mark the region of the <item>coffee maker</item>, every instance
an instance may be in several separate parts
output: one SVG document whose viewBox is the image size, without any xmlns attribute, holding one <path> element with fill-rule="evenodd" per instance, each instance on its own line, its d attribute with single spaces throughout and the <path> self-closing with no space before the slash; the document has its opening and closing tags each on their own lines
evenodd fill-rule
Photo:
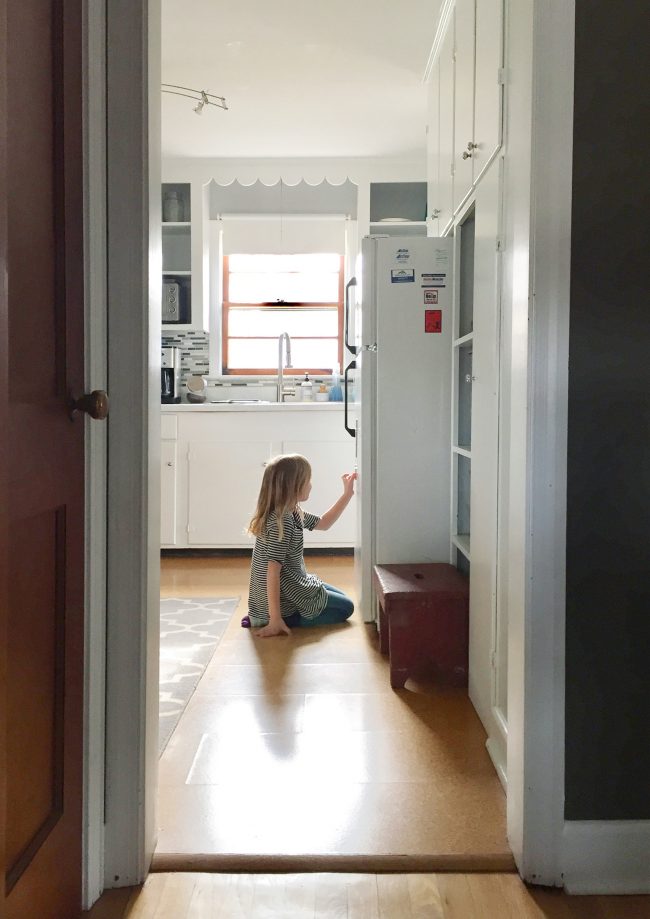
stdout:
<svg viewBox="0 0 650 919">
<path fill-rule="evenodd" d="M 164 404 L 177 403 L 181 402 L 180 388 L 181 374 L 181 349 L 177 347 L 163 347 L 161 353 L 161 402 Z"/>
</svg>

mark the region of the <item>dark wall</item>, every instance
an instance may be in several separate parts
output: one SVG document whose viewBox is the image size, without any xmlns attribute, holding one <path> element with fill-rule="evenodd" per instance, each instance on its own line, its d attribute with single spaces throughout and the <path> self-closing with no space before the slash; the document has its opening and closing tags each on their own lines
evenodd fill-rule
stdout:
<svg viewBox="0 0 650 919">
<path fill-rule="evenodd" d="M 647 3 L 577 0 L 569 385 L 566 683 L 566 819 L 650 819 L 650 249 L 648 227 L 650 216 L 650 108 L 649 16 Z"/>
</svg>

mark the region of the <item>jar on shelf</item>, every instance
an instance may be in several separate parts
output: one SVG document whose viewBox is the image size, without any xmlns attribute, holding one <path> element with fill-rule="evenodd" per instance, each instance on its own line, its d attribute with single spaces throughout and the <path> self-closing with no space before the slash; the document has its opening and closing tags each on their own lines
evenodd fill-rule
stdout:
<svg viewBox="0 0 650 919">
<path fill-rule="evenodd" d="M 180 199 L 177 191 L 170 190 L 165 193 L 163 201 L 163 222 L 183 222 L 183 205 Z"/>
</svg>

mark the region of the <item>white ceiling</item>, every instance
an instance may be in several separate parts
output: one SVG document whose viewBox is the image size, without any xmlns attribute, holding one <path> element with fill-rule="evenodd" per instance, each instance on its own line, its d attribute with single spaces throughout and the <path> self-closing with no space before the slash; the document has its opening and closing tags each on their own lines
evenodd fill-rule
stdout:
<svg viewBox="0 0 650 919">
<path fill-rule="evenodd" d="M 232 0 L 162 0 L 162 80 L 226 96 L 229 111 L 211 107 L 196 116 L 191 100 L 162 94 L 162 155 L 177 157 L 339 157 L 409 156 L 423 153 L 426 89 L 421 80 L 434 38 L 441 0 Z"/>
</svg>

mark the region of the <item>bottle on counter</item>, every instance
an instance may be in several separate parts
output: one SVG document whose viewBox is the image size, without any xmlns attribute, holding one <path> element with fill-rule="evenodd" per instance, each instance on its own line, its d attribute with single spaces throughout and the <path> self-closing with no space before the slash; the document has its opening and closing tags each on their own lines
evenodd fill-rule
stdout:
<svg viewBox="0 0 650 919">
<path fill-rule="evenodd" d="M 338 362 L 335 365 L 332 377 L 332 385 L 329 392 L 329 401 L 343 401 L 343 395 L 340 383 L 340 366 Z"/>
<path fill-rule="evenodd" d="M 309 378 L 308 374 L 306 373 L 303 381 L 300 388 L 301 397 L 301 401 L 312 401 L 312 397 L 313 385 Z"/>
</svg>

